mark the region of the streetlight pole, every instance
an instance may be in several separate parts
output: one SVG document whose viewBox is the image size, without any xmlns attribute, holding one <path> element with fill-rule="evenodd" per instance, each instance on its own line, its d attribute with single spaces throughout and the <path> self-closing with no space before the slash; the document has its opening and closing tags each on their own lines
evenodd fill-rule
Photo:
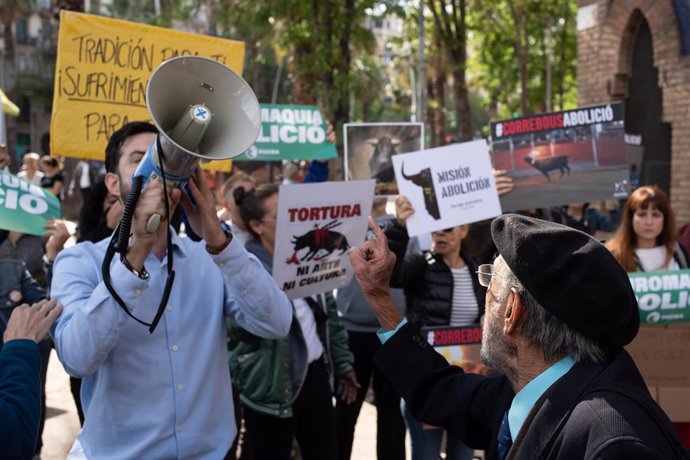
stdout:
<svg viewBox="0 0 690 460">
<path fill-rule="evenodd" d="M 418 73 L 417 78 L 417 99 L 416 104 L 417 110 L 416 117 L 418 122 L 424 122 L 425 106 L 425 51 L 425 37 L 424 4 L 424 0 L 420 0 L 419 11 L 419 19 L 418 23 L 419 35 L 418 62 L 417 69 Z"/>
</svg>

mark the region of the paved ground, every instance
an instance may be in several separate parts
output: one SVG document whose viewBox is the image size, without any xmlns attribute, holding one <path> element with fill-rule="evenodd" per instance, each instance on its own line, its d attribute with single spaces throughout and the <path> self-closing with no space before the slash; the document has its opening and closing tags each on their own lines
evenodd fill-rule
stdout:
<svg viewBox="0 0 690 460">
<path fill-rule="evenodd" d="M 78 417 L 70 391 L 68 378 L 53 351 L 49 364 L 47 383 L 47 418 L 43 435 L 44 446 L 41 458 L 45 460 L 63 460 L 70 448 L 73 440 L 79 429 Z M 376 419 L 376 411 L 372 405 L 365 402 L 356 429 L 352 460 L 366 460 L 375 459 Z M 409 441 L 408 443 L 408 459 L 409 457 Z"/>
</svg>

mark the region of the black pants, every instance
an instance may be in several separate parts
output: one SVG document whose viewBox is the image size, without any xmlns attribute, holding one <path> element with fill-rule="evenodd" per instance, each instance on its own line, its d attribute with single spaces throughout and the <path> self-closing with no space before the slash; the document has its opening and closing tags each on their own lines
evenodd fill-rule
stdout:
<svg viewBox="0 0 690 460">
<path fill-rule="evenodd" d="M 80 378 L 70 377 L 70 390 L 74 400 L 80 424 L 80 427 L 83 427 L 84 419 L 83 408 L 81 402 L 80 392 L 82 380 Z"/>
<path fill-rule="evenodd" d="M 348 405 L 338 400 L 336 407 L 336 418 L 338 453 L 338 460 L 350 460 L 356 422 L 370 382 L 372 383 L 377 411 L 377 460 L 405 460 L 405 440 L 406 430 L 400 407 L 400 397 L 395 391 L 389 381 L 374 367 L 373 356 L 381 345 L 376 333 L 372 333 L 348 331 L 350 349 L 354 355 L 354 367 L 358 381 L 361 385 L 356 400 L 353 404 Z"/>
<path fill-rule="evenodd" d="M 335 460 L 336 453 L 335 419 L 331 391 L 325 364 L 319 359 L 310 365 L 303 387 L 292 406 L 293 416 L 289 418 L 272 417 L 258 412 L 243 404 L 243 412 L 247 434 L 253 449 L 254 460 L 290 460 L 293 438 L 296 438 L 301 450 L 303 460 Z"/>
</svg>

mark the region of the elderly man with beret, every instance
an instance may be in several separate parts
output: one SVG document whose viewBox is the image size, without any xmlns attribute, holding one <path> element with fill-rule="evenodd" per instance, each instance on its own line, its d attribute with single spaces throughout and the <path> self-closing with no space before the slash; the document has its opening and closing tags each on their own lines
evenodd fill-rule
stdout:
<svg viewBox="0 0 690 460">
<path fill-rule="evenodd" d="M 387 286 L 395 260 L 380 229 L 369 223 L 376 236 L 349 253 L 355 273 L 383 329 L 379 334 L 384 344 L 373 359 L 403 397 L 417 419 L 435 426 L 442 426 L 471 447 L 486 450 L 486 459 L 673 459 L 689 457 L 667 417 L 652 399 L 632 359 L 622 347 L 634 338 L 640 325 L 636 300 L 626 273 L 603 246 L 587 234 L 561 225 L 509 213 L 492 221 L 491 234 L 500 254 L 493 265 L 481 266 L 478 272 L 481 283 L 487 286 L 485 323 L 483 327 L 482 360 L 504 374 L 496 378 L 463 373 L 462 369 L 449 365 L 403 317 L 392 304 Z"/>
</svg>

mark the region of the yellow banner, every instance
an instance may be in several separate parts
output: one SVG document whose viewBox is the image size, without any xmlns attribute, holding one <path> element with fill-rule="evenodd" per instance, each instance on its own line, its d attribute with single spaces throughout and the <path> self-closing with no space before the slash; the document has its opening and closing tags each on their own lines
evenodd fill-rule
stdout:
<svg viewBox="0 0 690 460">
<path fill-rule="evenodd" d="M 236 41 L 189 33 L 86 14 L 61 10 L 51 129 L 51 154 L 69 157 L 103 160 L 106 143 L 111 134 L 129 121 L 150 120 L 145 98 L 148 79 L 154 70 L 164 61 L 177 56 L 198 55 L 214 59 L 228 66 L 241 76 L 243 67 L 244 43 Z M 230 171 L 231 160 L 206 163 L 203 168 L 223 171 Z"/>
</svg>

